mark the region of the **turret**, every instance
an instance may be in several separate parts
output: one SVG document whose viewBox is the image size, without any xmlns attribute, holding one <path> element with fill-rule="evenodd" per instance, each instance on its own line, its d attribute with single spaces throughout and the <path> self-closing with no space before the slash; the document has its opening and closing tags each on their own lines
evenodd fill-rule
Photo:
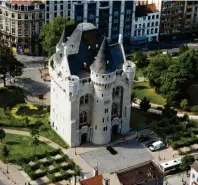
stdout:
<svg viewBox="0 0 198 185">
<path fill-rule="evenodd" d="M 100 49 L 94 62 L 90 67 L 91 71 L 91 79 L 94 85 L 94 103 L 93 101 L 94 107 L 92 123 L 93 124 L 92 137 L 92 142 L 95 144 L 100 144 L 100 145 L 109 143 L 111 139 L 111 116 L 112 94 L 112 84 L 115 82 L 116 78 L 116 68 L 113 62 L 111 55 L 109 46 L 105 37 L 101 45 Z M 104 102 L 108 102 L 105 105 Z"/>
</svg>

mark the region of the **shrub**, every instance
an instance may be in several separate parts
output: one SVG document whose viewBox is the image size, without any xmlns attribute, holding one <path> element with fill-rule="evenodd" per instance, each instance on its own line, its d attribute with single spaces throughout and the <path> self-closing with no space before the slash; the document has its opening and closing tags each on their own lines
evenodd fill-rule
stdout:
<svg viewBox="0 0 198 185">
<path fill-rule="evenodd" d="M 35 180 L 46 175 L 46 172 L 44 170 L 43 172 L 37 173 L 30 173 L 29 175 L 32 180 Z"/>
<path fill-rule="evenodd" d="M 41 125 L 39 129 L 40 129 L 41 133 L 42 131 L 46 131 L 50 130 L 50 127 L 48 125 L 44 124 L 45 125 Z"/>
<path fill-rule="evenodd" d="M 40 167 L 42 163 L 43 162 L 38 162 L 32 166 L 31 167 L 32 170 L 34 171 L 40 168 Z"/>
<path fill-rule="evenodd" d="M 180 104 L 180 107 L 185 110 L 187 109 L 189 104 L 188 105 L 188 100 L 187 99 L 183 99 Z"/>
<path fill-rule="evenodd" d="M 28 164 L 24 164 L 22 167 L 24 171 L 28 174 L 32 173 L 33 172 L 31 168 Z"/>
<path fill-rule="evenodd" d="M 53 183 L 56 181 L 55 176 L 54 174 L 47 174 L 47 176 L 50 182 Z"/>
<path fill-rule="evenodd" d="M 196 105 L 197 106 L 192 106 L 190 110 L 193 112 L 198 112 L 198 106 Z"/>
</svg>

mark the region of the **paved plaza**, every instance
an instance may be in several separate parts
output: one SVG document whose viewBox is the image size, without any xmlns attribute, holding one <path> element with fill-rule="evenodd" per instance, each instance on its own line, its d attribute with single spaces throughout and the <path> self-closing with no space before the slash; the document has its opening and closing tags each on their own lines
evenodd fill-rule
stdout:
<svg viewBox="0 0 198 185">
<path fill-rule="evenodd" d="M 104 173 L 111 172 L 133 166 L 146 161 L 151 160 L 153 159 L 152 155 L 139 143 L 134 139 L 130 140 L 128 140 L 112 146 L 117 152 L 119 154 L 113 155 L 105 148 L 107 147 L 102 147 L 99 149 L 84 153 L 80 154 L 80 155 L 92 168 L 97 167 L 98 167 L 99 173 Z"/>
</svg>

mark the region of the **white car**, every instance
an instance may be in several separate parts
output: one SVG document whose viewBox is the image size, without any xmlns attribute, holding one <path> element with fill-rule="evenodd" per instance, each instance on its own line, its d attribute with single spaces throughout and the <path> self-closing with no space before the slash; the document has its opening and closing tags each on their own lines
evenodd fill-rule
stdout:
<svg viewBox="0 0 198 185">
<path fill-rule="evenodd" d="M 165 145 L 164 144 L 162 141 L 157 141 L 155 142 L 148 148 L 152 151 L 156 151 L 161 149 L 164 148 Z"/>
</svg>

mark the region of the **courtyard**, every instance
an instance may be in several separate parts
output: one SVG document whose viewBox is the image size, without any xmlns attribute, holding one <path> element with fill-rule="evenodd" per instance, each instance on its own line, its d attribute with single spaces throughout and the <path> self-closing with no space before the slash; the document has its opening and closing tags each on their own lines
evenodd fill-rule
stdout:
<svg viewBox="0 0 198 185">
<path fill-rule="evenodd" d="M 108 173 L 118 170 L 122 169 L 142 163 L 146 161 L 151 160 L 153 159 L 152 155 L 139 143 L 134 139 L 124 141 L 115 145 L 111 146 L 117 153 L 116 155 L 112 155 L 106 148 L 107 147 L 102 147 L 98 149 L 80 154 L 81 157 L 93 168 L 97 167 L 100 174 L 101 173 Z"/>
</svg>

